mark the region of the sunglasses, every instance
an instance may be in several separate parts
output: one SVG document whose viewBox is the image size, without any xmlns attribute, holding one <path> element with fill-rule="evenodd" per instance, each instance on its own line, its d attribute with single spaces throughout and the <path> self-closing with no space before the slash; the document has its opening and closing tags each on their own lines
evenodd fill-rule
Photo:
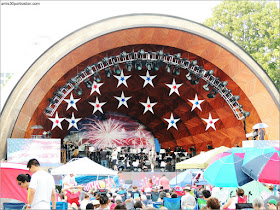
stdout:
<svg viewBox="0 0 280 210">
<path fill-rule="evenodd" d="M 18 182 L 18 185 L 21 186 L 22 182 Z"/>
</svg>

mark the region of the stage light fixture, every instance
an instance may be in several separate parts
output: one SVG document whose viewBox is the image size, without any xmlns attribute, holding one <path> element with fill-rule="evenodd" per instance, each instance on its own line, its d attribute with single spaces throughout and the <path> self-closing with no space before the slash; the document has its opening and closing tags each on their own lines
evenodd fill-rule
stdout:
<svg viewBox="0 0 280 210">
<path fill-rule="evenodd" d="M 123 58 L 126 57 L 127 53 L 124 51 L 119 55 Z"/>
<path fill-rule="evenodd" d="M 180 59 L 181 57 L 181 53 L 178 53 L 174 55 L 175 60 L 176 59 Z"/>
<path fill-rule="evenodd" d="M 240 98 L 240 96 L 238 95 L 234 96 L 233 95 L 230 99 L 233 101 L 238 101 Z"/>
<path fill-rule="evenodd" d="M 100 77 L 99 73 L 95 72 L 97 73 L 94 73 L 93 77 L 94 81 L 98 82 L 97 83 L 101 81 L 101 77 Z"/>
<path fill-rule="evenodd" d="M 219 84 L 223 87 L 226 87 L 228 85 L 228 81 L 224 81 Z"/>
<path fill-rule="evenodd" d="M 172 74 L 176 76 L 180 75 L 180 67 L 179 66 L 175 66 L 173 69 Z"/>
<path fill-rule="evenodd" d="M 153 66 L 152 62 L 151 61 L 147 61 L 146 64 L 147 71 L 148 69 L 149 71 L 152 70 Z"/>
<path fill-rule="evenodd" d="M 45 109 L 45 113 L 50 113 L 52 110 L 49 106 Z"/>
<path fill-rule="evenodd" d="M 241 112 L 244 117 L 249 117 L 250 116 L 250 112 L 244 111 Z"/>
<path fill-rule="evenodd" d="M 171 64 L 166 64 L 166 65 L 165 69 L 167 73 L 170 73 L 171 71 Z"/>
<path fill-rule="evenodd" d="M 109 66 L 108 68 L 104 68 L 106 69 L 104 70 L 107 78 L 110 78 L 112 74 L 112 72 Z"/>
<path fill-rule="evenodd" d="M 153 69 L 156 71 L 160 70 L 159 69 L 160 64 L 159 61 L 155 61 L 153 64 Z"/>
<path fill-rule="evenodd" d="M 135 64 L 135 69 L 139 70 L 138 71 L 142 70 L 142 64 L 141 60 L 137 60 Z"/>
<path fill-rule="evenodd" d="M 197 85 L 199 83 L 199 79 L 200 79 L 199 75 L 195 75 L 190 81 L 191 84 L 193 85 Z"/>
<path fill-rule="evenodd" d="M 209 85 L 211 84 L 207 82 L 204 86 L 203 84 L 203 89 L 208 92 L 210 91 Z"/>
<path fill-rule="evenodd" d="M 79 96 L 83 95 L 81 94 L 83 93 L 81 88 L 77 85 L 76 85 L 74 89 L 74 93 Z"/>
<path fill-rule="evenodd" d="M 109 58 L 108 57 L 104 57 L 102 60 L 106 65 L 109 64 Z"/>
<path fill-rule="evenodd" d="M 84 82 L 87 88 L 90 89 L 92 88 L 92 83 L 88 77 Z"/>
<path fill-rule="evenodd" d="M 122 70 L 119 65 L 120 64 L 114 64 L 113 69 L 114 73 L 118 75 L 122 74 L 121 73 L 121 69 Z"/>
<path fill-rule="evenodd" d="M 204 75 L 207 76 L 213 75 L 214 74 L 214 70 L 209 70 L 207 71 L 206 71 Z"/>
<path fill-rule="evenodd" d="M 186 74 L 186 78 L 190 81 L 191 81 L 192 77 L 191 75 L 193 74 L 189 71 L 187 75 Z"/>
<path fill-rule="evenodd" d="M 163 50 L 159 50 L 158 52 L 157 50 L 157 55 L 162 56 L 164 56 L 164 54 Z"/>
<path fill-rule="evenodd" d="M 142 57 L 145 53 L 144 49 L 142 49 L 138 51 L 139 55 L 142 55 Z"/>
<path fill-rule="evenodd" d="M 132 70 L 133 65 L 131 61 L 127 61 L 125 64 L 126 68 L 128 72 L 131 72 Z"/>
<path fill-rule="evenodd" d="M 192 60 L 190 64 L 193 66 L 196 66 L 197 64 L 197 60 L 193 60 L 193 62 Z"/>
<path fill-rule="evenodd" d="M 209 92 L 211 93 L 207 94 L 207 97 L 210 98 L 215 98 L 217 93 L 217 92 L 214 88 Z"/>
<path fill-rule="evenodd" d="M 87 66 L 85 70 L 87 72 L 91 74 L 93 74 L 93 71 L 91 66 Z"/>
</svg>

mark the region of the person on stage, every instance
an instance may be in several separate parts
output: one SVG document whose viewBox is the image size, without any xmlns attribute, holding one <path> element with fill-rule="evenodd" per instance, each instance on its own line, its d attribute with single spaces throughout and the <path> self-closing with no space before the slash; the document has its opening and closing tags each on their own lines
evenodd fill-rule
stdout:
<svg viewBox="0 0 280 210">
<path fill-rule="evenodd" d="M 154 172 L 154 167 L 156 163 L 156 154 L 155 147 L 152 147 L 152 149 L 149 153 L 148 155 L 150 164 L 151 164 L 151 172 Z"/>
</svg>

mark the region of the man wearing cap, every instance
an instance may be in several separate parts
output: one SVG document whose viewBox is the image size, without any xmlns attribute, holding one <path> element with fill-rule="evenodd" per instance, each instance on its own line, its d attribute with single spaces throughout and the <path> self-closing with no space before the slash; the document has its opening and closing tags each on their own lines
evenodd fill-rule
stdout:
<svg viewBox="0 0 280 210">
<path fill-rule="evenodd" d="M 191 192 L 191 186 L 189 185 L 185 185 L 187 186 L 183 189 L 185 193 L 185 194 L 186 195 L 182 196 L 181 201 L 181 208 L 184 209 L 190 208 L 194 208 L 195 205 L 196 207 L 196 201 L 194 197 L 192 196 L 190 192 Z"/>
<path fill-rule="evenodd" d="M 267 204 L 269 210 L 270 209 L 278 209 L 276 207 L 277 201 L 274 199 L 270 199 Z"/>
</svg>

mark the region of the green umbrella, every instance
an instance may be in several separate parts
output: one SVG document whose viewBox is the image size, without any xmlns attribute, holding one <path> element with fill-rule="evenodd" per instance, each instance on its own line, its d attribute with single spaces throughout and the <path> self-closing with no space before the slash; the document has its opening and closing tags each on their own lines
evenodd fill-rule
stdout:
<svg viewBox="0 0 280 210">
<path fill-rule="evenodd" d="M 268 191 L 269 193 L 269 189 L 259 182 L 257 181 L 252 181 L 246 184 L 241 187 L 244 191 L 246 193 L 244 194 L 248 196 L 248 203 L 252 203 L 255 198 L 257 197 L 261 197 L 261 193 L 264 191 Z M 227 200 L 231 197 L 235 196 L 236 194 L 236 189 L 238 188 L 224 187 L 222 190 L 217 193 L 215 197 L 216 197 L 223 202 L 225 202 L 225 200 Z"/>
</svg>

